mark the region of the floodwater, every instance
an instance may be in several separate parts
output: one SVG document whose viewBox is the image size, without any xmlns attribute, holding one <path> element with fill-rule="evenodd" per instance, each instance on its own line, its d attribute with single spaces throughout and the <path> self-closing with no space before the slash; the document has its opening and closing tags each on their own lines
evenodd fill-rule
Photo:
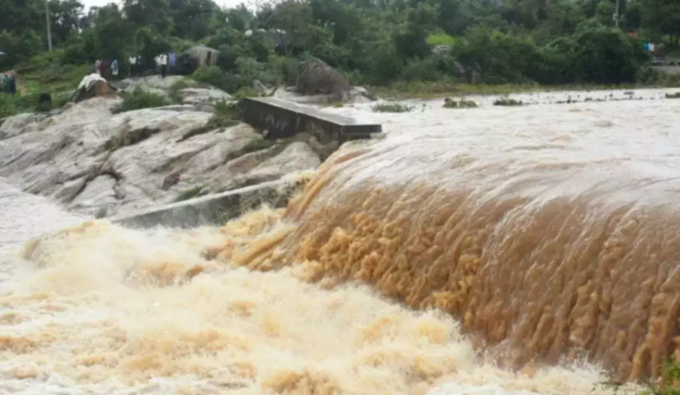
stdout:
<svg viewBox="0 0 680 395">
<path fill-rule="evenodd" d="M 515 108 L 485 106 L 468 110 L 441 109 L 441 101 L 414 102 L 414 111 L 402 114 L 373 114 L 369 104 L 331 110 L 385 121 L 386 138 L 373 143 L 354 143 L 335 155 L 321 168 L 306 190 L 287 210 L 260 209 L 220 228 L 132 231 L 101 221 L 88 222 L 63 212 L 44 199 L 26 195 L 0 182 L 0 246 L 5 254 L 0 266 L 0 394 L 417 394 L 444 395 L 609 394 L 614 391 L 602 384 L 612 376 L 652 373 L 653 361 L 672 356 L 680 296 L 675 260 L 680 252 L 678 187 L 680 101 L 657 99 L 661 93 L 649 91 L 649 100 L 560 105 L 546 104 Z M 43 232 L 50 235 L 20 245 Z"/>
</svg>

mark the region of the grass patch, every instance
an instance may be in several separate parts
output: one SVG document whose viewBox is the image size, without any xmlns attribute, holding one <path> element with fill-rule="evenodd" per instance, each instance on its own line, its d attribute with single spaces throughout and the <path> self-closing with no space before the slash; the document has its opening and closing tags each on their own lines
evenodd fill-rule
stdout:
<svg viewBox="0 0 680 395">
<path fill-rule="evenodd" d="M 183 191 L 179 193 L 177 197 L 175 198 L 174 202 L 178 202 L 185 201 L 191 199 L 200 195 L 203 190 L 203 186 L 197 186 Z"/>
<path fill-rule="evenodd" d="M 167 105 L 168 103 L 167 99 L 162 95 L 140 89 L 136 89 L 132 92 L 127 92 L 123 94 L 123 102 L 114 112 L 118 113 L 142 109 L 160 107 Z"/>
<path fill-rule="evenodd" d="M 393 113 L 401 113 L 413 111 L 414 107 L 399 103 L 381 103 L 376 105 L 372 107 L 372 112 Z"/>
<path fill-rule="evenodd" d="M 477 102 L 462 99 L 458 101 L 454 99 L 449 98 L 445 98 L 445 101 L 443 107 L 446 108 L 474 108 L 478 107 Z"/>
<path fill-rule="evenodd" d="M 18 114 L 21 110 L 20 103 L 18 96 L 5 93 L 0 93 L 0 119 L 1 119 Z"/>
<path fill-rule="evenodd" d="M 514 99 L 508 98 L 500 98 L 493 102 L 494 107 L 495 106 L 522 106 L 523 104 L 522 102 Z"/>
<path fill-rule="evenodd" d="M 664 96 L 668 99 L 680 99 L 680 92 L 675 92 L 677 93 L 668 94 L 668 93 Z"/>
</svg>

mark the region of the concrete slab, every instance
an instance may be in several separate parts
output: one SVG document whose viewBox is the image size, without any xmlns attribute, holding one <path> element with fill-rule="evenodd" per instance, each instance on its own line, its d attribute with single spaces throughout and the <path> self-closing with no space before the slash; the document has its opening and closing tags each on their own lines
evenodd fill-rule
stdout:
<svg viewBox="0 0 680 395">
<path fill-rule="evenodd" d="M 382 133 L 382 126 L 378 124 L 340 115 L 328 113 L 316 108 L 299 104 L 273 97 L 264 98 L 245 98 L 238 104 L 241 108 L 245 122 L 256 128 L 267 131 L 267 138 L 289 138 L 300 132 L 307 132 L 313 135 L 323 144 L 335 141 L 341 144 L 350 140 L 371 138 L 371 134 Z"/>
<path fill-rule="evenodd" d="M 290 197 L 302 187 L 300 183 L 279 180 L 239 189 L 192 199 L 185 201 L 148 209 L 136 213 L 110 218 L 111 222 L 131 228 L 148 228 L 160 226 L 175 228 L 190 228 L 205 225 L 221 225 L 237 217 L 266 203 L 273 207 L 282 207 L 286 205 Z"/>
</svg>

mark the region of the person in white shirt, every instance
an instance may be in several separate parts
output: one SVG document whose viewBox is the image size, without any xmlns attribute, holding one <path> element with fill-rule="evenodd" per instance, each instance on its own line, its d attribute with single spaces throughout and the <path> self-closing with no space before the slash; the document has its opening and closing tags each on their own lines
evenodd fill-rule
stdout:
<svg viewBox="0 0 680 395">
<path fill-rule="evenodd" d="M 162 78 L 165 78 L 167 74 L 167 68 L 168 58 L 167 54 L 161 54 L 160 56 L 159 54 L 160 66 L 160 70 Z"/>
<path fill-rule="evenodd" d="M 137 68 L 136 66 L 137 62 L 137 58 L 134 56 L 128 58 L 129 64 L 130 65 L 129 68 L 128 76 L 135 76 L 137 73 Z"/>
</svg>

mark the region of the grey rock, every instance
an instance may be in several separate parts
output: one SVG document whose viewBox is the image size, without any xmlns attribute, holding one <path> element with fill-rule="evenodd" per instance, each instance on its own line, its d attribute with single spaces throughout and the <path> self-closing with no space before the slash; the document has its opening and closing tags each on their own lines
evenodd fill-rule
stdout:
<svg viewBox="0 0 680 395">
<path fill-rule="evenodd" d="M 203 106 L 210 105 L 215 101 L 226 100 L 232 100 L 232 96 L 221 90 L 214 88 L 187 88 L 179 91 L 179 94 L 182 99 L 182 104 L 186 104 L 195 106 L 199 108 Z"/>
<path fill-rule="evenodd" d="M 282 150 L 274 148 L 264 151 L 254 153 L 235 160 L 227 165 L 230 177 L 223 179 L 221 184 L 217 182 L 221 190 L 233 189 L 248 186 L 279 179 L 288 174 L 316 169 L 321 162 L 317 154 L 304 142 L 293 142 Z"/>
</svg>

